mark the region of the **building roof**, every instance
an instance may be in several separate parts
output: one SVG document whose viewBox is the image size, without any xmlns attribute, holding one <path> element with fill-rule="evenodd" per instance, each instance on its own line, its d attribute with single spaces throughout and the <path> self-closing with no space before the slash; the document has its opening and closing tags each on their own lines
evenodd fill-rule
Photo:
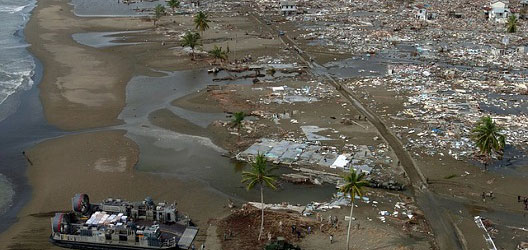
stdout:
<svg viewBox="0 0 528 250">
<path fill-rule="evenodd" d="M 280 1 L 280 5 L 282 6 L 283 5 L 296 5 L 296 2 L 292 1 Z"/>
<path fill-rule="evenodd" d="M 505 8 L 494 8 L 491 10 L 495 13 L 503 13 L 507 12 Z"/>
</svg>

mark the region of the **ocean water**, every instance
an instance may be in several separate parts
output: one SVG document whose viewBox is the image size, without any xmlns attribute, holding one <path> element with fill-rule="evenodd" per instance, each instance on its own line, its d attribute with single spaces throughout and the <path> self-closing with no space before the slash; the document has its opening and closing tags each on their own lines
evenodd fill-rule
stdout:
<svg viewBox="0 0 528 250">
<path fill-rule="evenodd" d="M 15 193 L 12 185 L 7 179 L 4 175 L 0 174 L 0 214 L 1 214 L 5 213 L 8 208 L 12 205 L 12 202 L 14 194 Z"/>
<path fill-rule="evenodd" d="M 32 76 L 34 75 L 36 65 L 34 59 L 27 50 L 28 45 L 24 40 L 22 31 L 30 16 L 30 11 L 35 7 L 35 0 L 0 0 L 0 95 L 0 121 L 4 120 L 7 116 L 13 113 L 19 105 L 18 92 L 30 89 L 33 84 Z"/>
<path fill-rule="evenodd" d="M 33 57 L 27 50 L 28 45 L 24 40 L 23 33 L 23 29 L 29 18 L 31 10 L 35 7 L 35 0 L 0 0 L 0 102 L 0 121 L 2 121 L 15 112 L 20 105 L 20 97 L 23 92 L 29 90 L 33 84 L 32 78 L 35 73 L 36 63 Z M 14 194 L 14 187 L 9 179 L 2 172 L 0 167 L 0 215 L 6 212 L 8 208 L 12 205 Z"/>
</svg>

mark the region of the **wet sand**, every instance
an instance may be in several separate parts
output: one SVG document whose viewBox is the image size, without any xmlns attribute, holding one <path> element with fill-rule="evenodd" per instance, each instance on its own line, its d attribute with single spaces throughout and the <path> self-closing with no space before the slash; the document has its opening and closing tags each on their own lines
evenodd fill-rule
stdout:
<svg viewBox="0 0 528 250">
<path fill-rule="evenodd" d="M 47 140 L 28 150 L 27 154 L 33 164 L 27 168 L 26 174 L 32 190 L 30 200 L 18 214 L 16 222 L 0 235 L 0 249 L 57 249 L 46 240 L 49 234 L 49 219 L 55 211 L 69 210 L 72 195 L 79 192 L 88 193 L 94 203 L 111 195 L 130 200 L 141 200 L 150 195 L 156 200 L 177 201 L 181 212 L 190 216 L 201 229 L 196 243 L 204 242 L 209 219 L 224 216 L 229 212 L 225 207 L 229 196 L 217 190 L 226 186 L 235 193 L 243 194 L 243 198 L 256 197 L 256 193 L 246 193 L 240 184 L 232 185 L 234 178 L 238 184 L 240 179 L 231 173 L 227 184 L 223 178 L 214 184 L 216 172 L 210 172 L 207 180 L 195 178 L 178 178 L 178 168 L 173 173 L 171 169 L 151 171 L 151 165 L 158 163 L 147 157 L 146 163 L 135 167 L 139 160 L 139 148 L 134 141 L 126 137 L 124 130 L 115 130 L 123 127 L 119 115 L 125 106 L 126 86 L 135 75 L 159 76 L 164 74 L 153 71 L 150 67 L 163 70 L 180 70 L 204 67 L 207 61 L 190 61 L 188 55 L 178 50 L 169 50 L 169 46 L 161 46 L 161 32 L 141 34 L 136 38 L 146 42 L 139 46 L 123 46 L 98 49 L 76 43 L 72 38 L 73 34 L 88 32 L 106 32 L 151 29 L 153 23 L 131 18 L 81 18 L 73 16 L 68 1 L 53 0 L 39 2 L 25 31 L 28 42 L 32 44 L 31 50 L 42 62 L 45 71 L 39 89 L 45 117 L 50 124 L 64 130 L 75 131 L 73 135 L 67 135 Z M 187 123 L 187 128 L 178 126 L 171 129 L 194 135 L 206 136 L 199 128 L 176 116 L 164 113 L 160 127 L 169 122 Z M 239 46 L 240 51 L 270 52 L 268 48 L 262 48 L 254 43 Z M 149 114 L 150 118 L 156 117 L 159 113 Z M 290 191 L 299 192 L 302 187 Z M 326 191 L 318 195 L 327 195 Z"/>
<path fill-rule="evenodd" d="M 125 97 L 123 89 L 131 74 L 131 69 L 125 64 L 119 62 L 123 59 L 117 56 L 84 48 L 71 39 L 71 34 L 81 30 L 90 24 L 73 16 L 66 1 L 40 1 L 34 11 L 25 31 L 28 42 L 32 44 L 30 51 L 43 62 L 44 74 L 40 87 L 45 116 L 49 123 L 62 129 L 75 130 L 118 124 L 117 116 L 124 105 Z M 131 22 L 124 22 L 130 28 L 138 27 L 139 23 L 131 20 Z"/>
<path fill-rule="evenodd" d="M 95 202 L 107 197 L 118 195 L 129 200 L 143 200 L 148 194 L 157 200 L 166 200 L 188 201 L 179 203 L 182 212 L 196 211 L 190 216 L 199 223 L 207 220 L 211 214 L 223 214 L 222 205 L 227 200 L 197 181 L 179 181 L 153 174 L 138 172 L 133 168 L 138 160 L 138 148 L 133 141 L 123 136 L 126 132 L 114 130 L 62 136 L 39 144 L 26 152 L 33 164 L 27 168 L 27 177 L 32 190 L 31 199 L 18 214 L 18 221 L 0 235 L 0 249 L 49 249 L 54 248 L 47 240 L 49 233 L 49 219 L 55 211 L 68 210 L 72 194 L 79 192 L 89 193 Z M 134 72 L 144 72 L 149 71 L 135 65 L 136 60 L 131 61 L 126 58 L 134 48 L 126 48 L 117 53 L 108 53 L 78 44 L 70 36 L 75 33 L 93 30 L 114 30 L 143 29 L 152 25 L 137 19 L 126 18 L 118 19 L 99 18 L 87 19 L 74 17 L 67 1 L 40 1 L 34 11 L 25 31 L 28 42 L 32 44 L 31 51 L 37 56 L 44 66 L 43 80 L 39 86 L 45 117 L 52 125 L 67 130 L 79 130 L 109 126 L 121 123 L 117 118 L 125 104 L 125 87 Z M 194 190 L 197 192 L 180 192 L 176 190 Z"/>
<path fill-rule="evenodd" d="M 64 211 L 70 208 L 71 195 L 80 192 L 89 193 L 92 202 L 98 202 L 107 197 L 116 197 L 117 194 L 129 200 L 142 200 L 148 195 L 152 196 L 154 200 L 176 201 L 181 212 L 190 215 L 193 220 L 201 226 L 205 226 L 208 219 L 213 216 L 222 215 L 228 211 L 221 204 L 227 204 L 227 198 L 216 193 L 198 181 L 180 181 L 173 177 L 163 177 L 159 175 L 146 173 L 134 169 L 137 159 L 138 149 L 132 140 L 123 137 L 124 131 L 107 131 L 109 132 L 88 133 L 64 137 L 47 141 L 30 150 L 28 154 L 34 165 L 29 168 L 28 175 L 31 185 L 34 189 L 31 200 L 19 215 L 19 221 L 6 232 L 0 236 L 0 242 L 5 242 L 6 249 L 56 249 L 46 241 L 49 234 L 49 218 L 56 211 Z"/>
</svg>

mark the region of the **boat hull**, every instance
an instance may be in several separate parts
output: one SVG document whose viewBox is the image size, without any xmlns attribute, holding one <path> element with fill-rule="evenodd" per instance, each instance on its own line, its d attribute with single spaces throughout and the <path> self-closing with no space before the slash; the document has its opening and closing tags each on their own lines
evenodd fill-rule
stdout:
<svg viewBox="0 0 528 250">
<path fill-rule="evenodd" d="M 49 241 L 53 244 L 60 247 L 74 249 L 78 249 L 101 250 L 148 250 L 152 249 L 171 250 L 177 250 L 182 249 L 176 246 L 174 247 L 147 247 L 135 246 L 119 245 L 103 244 L 99 243 L 83 242 L 59 240 L 53 239 L 50 235 Z"/>
</svg>

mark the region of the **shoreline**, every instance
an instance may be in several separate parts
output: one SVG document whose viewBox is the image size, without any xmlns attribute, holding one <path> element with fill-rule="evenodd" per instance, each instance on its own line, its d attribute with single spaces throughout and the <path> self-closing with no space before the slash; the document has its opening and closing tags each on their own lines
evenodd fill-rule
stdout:
<svg viewBox="0 0 528 250">
<path fill-rule="evenodd" d="M 97 67 L 97 60 L 93 63 L 84 63 L 81 61 L 88 61 L 92 55 L 106 62 L 111 61 L 113 66 L 118 65 L 119 59 L 104 55 L 100 52 L 94 51 L 86 53 L 86 48 L 82 48 L 73 40 L 68 32 L 55 32 L 51 29 L 68 27 L 70 31 L 82 30 L 82 26 L 74 21 L 74 15 L 70 11 L 72 6 L 65 2 L 58 10 L 50 8 L 51 3 L 39 1 L 31 16 L 24 30 L 26 39 L 31 45 L 28 49 L 35 57 L 41 60 L 44 70 L 42 81 L 39 87 L 41 92 L 40 96 L 46 120 L 51 124 L 65 130 L 76 130 L 122 124 L 116 118 L 125 103 L 124 90 L 126 83 L 131 77 L 132 71 L 124 67 L 120 67 L 113 72 L 124 72 L 115 77 L 103 76 L 99 78 L 95 77 L 92 81 L 110 82 L 117 91 L 101 85 L 85 89 L 89 84 L 81 81 L 88 76 L 82 72 L 74 71 L 76 67 Z M 73 23 L 64 25 L 57 23 L 39 21 L 35 14 L 45 12 L 59 11 Z M 49 43 L 43 43 L 44 39 L 50 41 L 49 35 L 59 36 L 62 44 L 56 47 Z M 97 92 L 101 88 L 110 90 L 111 95 Z M 96 104 L 88 99 L 94 99 L 105 104 Z M 84 60 L 72 60 L 75 55 Z M 41 15 L 49 15 L 52 13 L 44 13 Z M 65 7 L 68 11 L 62 12 Z M 73 53 L 69 57 L 67 53 Z"/>
<path fill-rule="evenodd" d="M 8 103 L 14 103 L 16 110 L 10 112 L 4 119 L 0 121 L 0 134 L 4 138 L 0 144 L 0 147 L 4 149 L 0 165 L 6 166 L 4 175 L 11 183 L 14 193 L 11 202 L 6 209 L 5 213 L 0 215 L 0 220 L 5 221 L 0 226 L 0 235 L 5 232 L 8 228 L 18 220 L 17 215 L 25 206 L 31 198 L 32 187 L 30 186 L 25 173 L 28 164 L 21 153 L 29 145 L 33 145 L 46 138 L 56 136 L 62 134 L 62 132 L 49 125 L 43 116 L 40 100 L 40 91 L 39 86 L 42 80 L 43 74 L 43 66 L 41 61 L 27 49 L 35 64 L 31 78 L 33 82 L 30 88 L 26 90 L 22 89 L 7 97 L 3 104 Z M 30 46 L 25 37 L 25 28 L 27 25 L 16 32 L 15 36 L 22 40 Z M 28 13 L 32 14 L 36 7 L 36 2 L 35 7 Z"/>
<path fill-rule="evenodd" d="M 135 168 L 139 153 L 138 145 L 125 134 L 124 130 L 112 130 L 114 125 L 124 124 L 117 118 L 125 105 L 126 86 L 134 75 L 158 75 L 155 70 L 182 70 L 203 67 L 205 61 L 191 62 L 186 54 L 179 52 L 167 53 L 160 40 L 141 47 L 127 46 L 97 49 L 78 44 L 71 38 L 72 34 L 90 31 L 113 31 L 152 28 L 152 23 L 138 19 L 118 18 L 83 18 L 73 15 L 69 1 L 52 0 L 38 2 L 24 31 L 30 44 L 30 52 L 41 61 L 44 71 L 40 83 L 33 88 L 37 96 L 32 101 L 39 103 L 43 109 L 42 120 L 48 121 L 53 132 L 51 136 L 44 135 L 39 140 L 23 146 L 34 165 L 25 167 L 20 175 L 26 182 L 26 190 L 32 189 L 16 211 L 16 222 L 0 234 L 0 242 L 6 242 L 0 249 L 58 249 L 47 242 L 50 214 L 69 208 L 71 195 L 80 192 L 87 193 L 95 200 L 118 195 L 128 200 L 142 200 L 146 194 L 158 201 L 176 199 L 182 212 L 191 216 L 205 231 L 210 219 L 226 215 L 228 211 L 226 204 L 230 196 L 218 190 L 206 180 L 183 180 L 175 176 L 145 172 Z M 82 93 L 104 102 L 98 106 L 92 105 L 91 98 L 83 98 Z M 160 32 L 156 30 L 145 35 L 159 39 Z M 143 55 L 144 51 L 153 51 L 161 56 Z M 20 153 L 19 157 L 24 165 L 25 160 Z M 88 132 L 93 128 L 98 128 L 96 132 Z M 173 190 L 185 190 L 185 192 L 173 192 Z M 116 77 L 114 72 L 119 72 L 120 76 Z M 66 131 L 57 130 L 55 126 Z"/>
<path fill-rule="evenodd" d="M 105 119 L 94 119 L 104 121 L 100 123 L 94 122 L 86 124 L 85 120 L 74 117 L 69 117 L 69 121 L 61 117 L 53 117 L 53 113 L 67 105 L 58 105 L 50 104 L 49 96 L 57 97 L 57 93 L 50 93 L 52 86 L 60 76 L 57 72 L 57 64 L 54 57 L 49 55 L 49 51 L 44 47 L 50 44 L 43 43 L 39 35 L 42 35 L 41 21 L 35 15 L 48 7 L 53 3 L 38 1 L 31 12 L 30 18 L 24 27 L 18 32 L 25 41 L 30 45 L 27 49 L 34 59 L 36 64 L 35 73 L 32 78 L 34 82 L 30 90 L 21 92 L 20 97 L 20 106 L 15 113 L 10 115 L 1 125 L 5 131 L 14 132 L 20 134 L 26 127 L 28 131 L 27 139 L 14 138 L 6 142 L 14 159 L 10 160 L 10 167 L 21 165 L 15 170 L 10 170 L 11 174 L 5 175 L 12 179 L 15 192 L 12 204 L 2 218 L 7 220 L 0 229 L 0 241 L 11 244 L 10 248 L 18 249 L 10 239 L 16 238 L 22 231 L 27 229 L 29 219 L 27 217 L 29 211 L 35 210 L 35 205 L 31 205 L 37 197 L 38 189 L 44 186 L 35 184 L 35 180 L 40 178 L 31 177 L 35 171 L 33 166 L 29 166 L 20 152 L 26 150 L 34 145 L 43 145 L 51 138 L 59 138 L 54 140 L 61 140 L 67 137 L 61 137 L 67 133 L 57 129 L 57 127 L 68 130 L 75 130 L 119 124 L 117 117 L 124 102 L 124 91 L 127 81 L 132 77 L 131 72 L 128 77 L 123 77 L 117 82 L 124 82 L 121 88 L 122 96 L 120 104 L 114 108 L 114 114 Z M 61 2 L 62 8 L 69 8 L 68 3 Z M 75 43 L 69 34 L 70 44 Z M 28 124 L 20 125 L 23 121 L 29 121 Z M 80 111 L 77 107 L 73 112 L 77 113 Z M 78 119 L 78 124 L 70 121 Z M 17 148 L 11 148 L 14 143 Z M 31 154 L 29 149 L 27 156 Z M 133 161 L 129 164 L 133 166 Z M 71 116 L 71 113 L 65 115 Z"/>
</svg>

